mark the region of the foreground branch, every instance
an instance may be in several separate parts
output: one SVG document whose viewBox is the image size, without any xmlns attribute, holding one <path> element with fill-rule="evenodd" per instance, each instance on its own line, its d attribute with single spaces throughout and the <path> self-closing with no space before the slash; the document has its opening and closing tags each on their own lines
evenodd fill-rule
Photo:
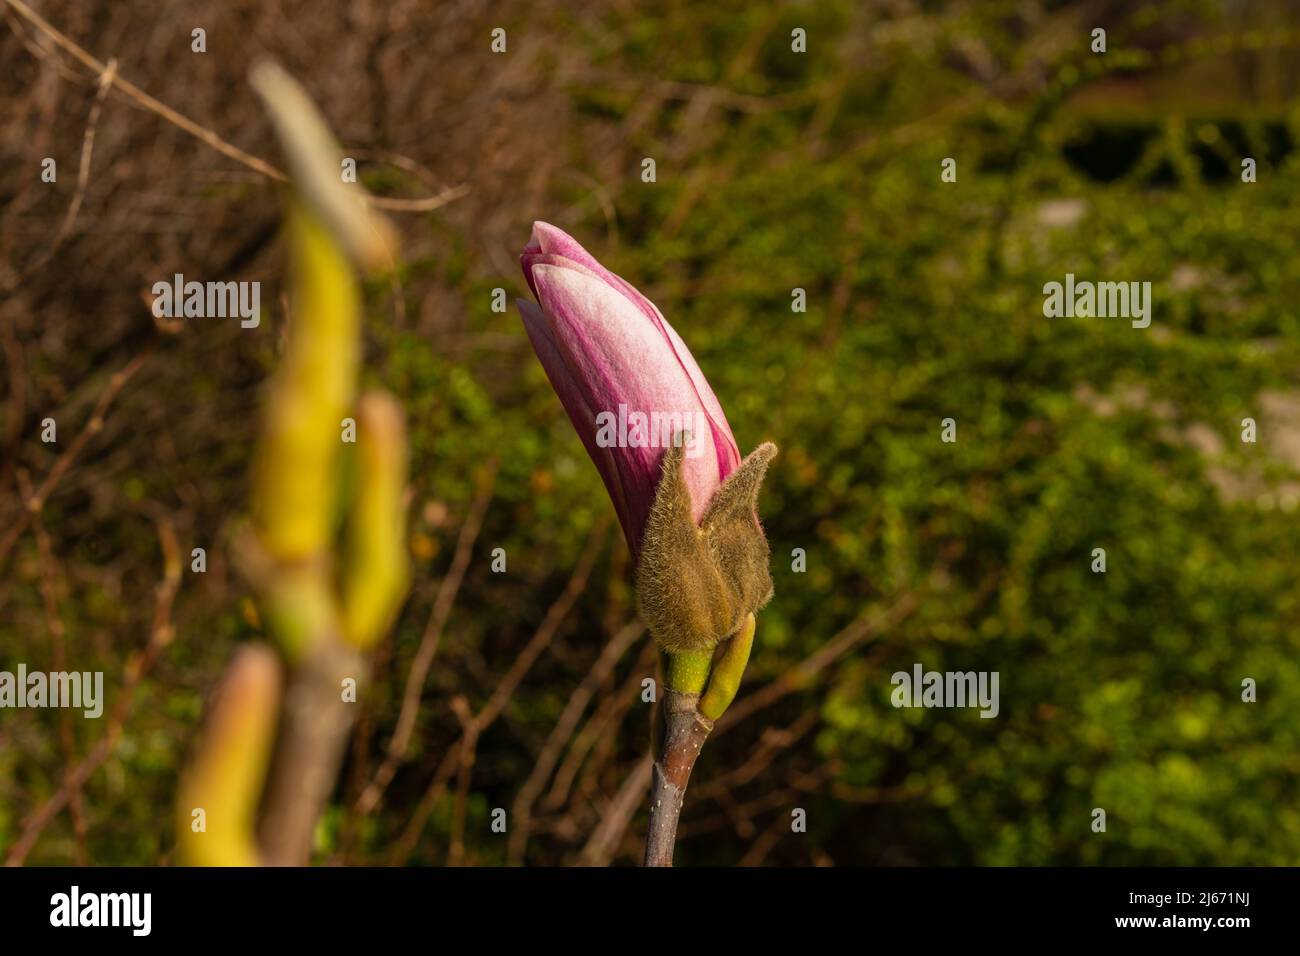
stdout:
<svg viewBox="0 0 1300 956">
<path fill-rule="evenodd" d="M 354 705 L 343 700 L 340 689 L 346 677 L 362 684 L 365 665 L 360 654 L 349 646 L 334 642 L 324 643 L 292 673 L 284 700 L 279 737 L 263 803 L 258 834 L 265 866 L 302 866 L 309 862 L 317 822 L 333 789 L 351 728 Z"/>
</svg>

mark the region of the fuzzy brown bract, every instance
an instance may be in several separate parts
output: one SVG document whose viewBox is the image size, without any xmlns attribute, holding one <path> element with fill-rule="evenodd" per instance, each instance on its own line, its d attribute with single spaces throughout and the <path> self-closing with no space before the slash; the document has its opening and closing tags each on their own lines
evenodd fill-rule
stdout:
<svg viewBox="0 0 1300 956">
<path fill-rule="evenodd" d="M 755 613 L 770 600 L 774 591 L 768 565 L 770 550 L 757 516 L 757 497 L 769 463 L 778 451 L 770 441 L 757 447 L 713 494 L 697 527 L 692 517 L 691 500 L 682 476 L 683 446 L 675 444 L 664 453 L 662 476 L 648 520 L 637 571 L 637 597 L 640 614 L 659 646 L 669 654 L 708 650 L 737 631 L 748 614 Z"/>
</svg>

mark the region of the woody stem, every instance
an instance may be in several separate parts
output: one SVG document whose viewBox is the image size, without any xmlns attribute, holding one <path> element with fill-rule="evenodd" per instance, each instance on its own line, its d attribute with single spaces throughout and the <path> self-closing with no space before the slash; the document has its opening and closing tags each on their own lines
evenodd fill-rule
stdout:
<svg viewBox="0 0 1300 956">
<path fill-rule="evenodd" d="M 677 691 L 669 688 L 665 696 L 665 733 L 659 757 L 654 766 L 651 793 L 649 830 L 646 847 L 645 866 L 671 867 L 679 817 L 690 775 L 702 747 L 713 727 L 713 722 L 700 714 L 697 709 L 700 694 Z"/>
</svg>

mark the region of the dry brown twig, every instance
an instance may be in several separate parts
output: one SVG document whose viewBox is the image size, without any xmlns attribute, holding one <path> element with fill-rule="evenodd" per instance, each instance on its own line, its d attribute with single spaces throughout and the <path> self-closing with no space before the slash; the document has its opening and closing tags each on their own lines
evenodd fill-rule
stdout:
<svg viewBox="0 0 1300 956">
<path fill-rule="evenodd" d="M 603 741 L 611 742 L 605 749 L 605 755 L 612 751 L 612 744 L 627 712 L 637 698 L 638 687 L 648 673 L 652 673 L 657 651 L 653 642 L 647 642 L 635 665 L 623 683 L 596 708 L 576 737 L 564 761 L 555 775 L 550 789 L 543 803 L 543 808 L 549 811 L 557 810 L 567 802 L 571 804 L 587 804 L 586 796 L 597 788 L 597 778 L 606 761 L 599 754 L 587 763 L 587 756 L 597 744 Z M 587 771 L 578 787 L 579 798 L 570 802 L 570 795 L 579 773 L 586 765 Z"/>
<path fill-rule="evenodd" d="M 715 736 L 781 699 L 808 685 L 813 677 L 866 640 L 877 636 L 894 627 L 913 613 L 919 604 L 920 596 L 917 591 L 907 591 L 885 610 L 878 613 L 864 612 L 811 655 L 773 681 L 733 704 L 718 722 L 714 732 Z"/>
<path fill-rule="evenodd" d="M 808 710 L 801 714 L 790 726 L 782 728 L 768 727 L 761 733 L 758 747 L 742 764 L 713 778 L 696 790 L 695 797 L 701 800 L 718 797 L 730 793 L 732 789 L 750 783 L 771 764 L 776 757 L 804 737 L 820 720 L 820 713 L 815 710 Z"/>
<path fill-rule="evenodd" d="M 63 453 L 56 460 L 54 465 L 33 494 L 24 500 L 24 509 L 0 540 L 0 567 L 35 513 L 39 513 L 61 479 L 90 439 L 103 429 L 106 412 L 117 395 L 137 372 L 147 357 L 147 353 L 141 353 L 110 377 L 108 384 L 100 395 L 85 426 Z"/>
<path fill-rule="evenodd" d="M 277 182 L 287 182 L 287 175 L 277 167 L 231 144 L 212 131 L 171 108 L 121 76 L 53 26 L 21 0 L 2 0 L 8 7 L 47 37 L 58 47 L 101 77 L 109 76 L 109 83 L 136 104 L 152 112 L 231 159 Z M 449 187 L 432 196 L 411 198 L 366 196 L 366 201 L 376 208 L 399 212 L 425 212 L 434 210 L 466 194 L 469 190 L 467 183 L 454 187 Z"/>
<path fill-rule="evenodd" d="M 461 865 L 464 849 L 463 834 L 468 790 L 480 736 L 502 713 L 525 675 L 558 632 L 560 626 L 584 589 L 607 537 L 608 517 L 602 517 L 593 528 L 585 548 L 566 587 L 549 609 L 541 624 L 479 712 L 468 720 L 458 753 L 458 786 L 447 863 L 452 866 Z"/>
<path fill-rule="evenodd" d="M 586 866 L 607 866 L 613 859 L 628 827 L 637 810 L 641 805 L 650 784 L 654 761 L 647 753 L 637 761 L 610 802 L 599 824 L 592 833 L 579 858 L 579 864 Z"/>
<path fill-rule="evenodd" d="M 57 583 L 63 579 L 50 538 L 39 511 L 32 519 L 40 566 L 40 587 L 48 631 L 52 647 L 52 669 L 56 672 L 65 672 L 67 663 L 66 635 L 56 593 Z M 59 713 L 59 734 L 64 763 L 64 781 L 70 783 L 68 806 L 73 826 L 77 865 L 86 866 L 89 862 L 86 844 L 88 829 L 82 798 L 82 787 L 73 781 L 75 762 L 75 744 L 71 711 L 65 708 Z M 18 478 L 21 496 L 26 499 L 31 497 L 32 488 L 29 476 L 25 469 L 19 469 Z"/>
<path fill-rule="evenodd" d="M 0 317 L 0 335 L 5 355 L 5 362 L 9 377 L 8 415 L 3 443 L 4 460 L 3 470 L 7 472 L 20 440 L 26 405 L 26 381 L 24 353 L 16 331 L 17 321 L 8 310 L 4 310 L 7 314 Z"/>
<path fill-rule="evenodd" d="M 722 811 L 706 819 L 693 821 L 682 829 L 683 834 L 694 836 L 731 826 L 743 840 L 752 839 L 756 831 L 753 821 L 758 815 L 777 809 L 788 812 L 802 793 L 815 792 L 832 776 L 833 768 L 824 764 L 809 774 L 794 772 L 784 787 L 765 789 L 759 796 L 744 802 L 734 800 L 718 802 Z M 781 822 L 788 827 L 788 817 Z"/>
<path fill-rule="evenodd" d="M 117 60 L 110 59 L 98 80 L 96 94 L 88 118 L 84 134 L 74 195 L 50 245 L 41 256 L 19 273 L 6 282 L 6 288 L 11 291 L 51 261 L 70 233 L 83 203 L 89 180 L 89 175 L 97 127 L 104 100 L 113 83 L 117 69 Z"/>
<path fill-rule="evenodd" d="M 440 585 L 436 598 L 407 678 L 398 719 L 383 762 L 354 805 L 354 814 L 363 816 L 372 812 L 378 804 L 404 757 L 417 721 L 423 689 L 448 619 L 469 564 L 492 494 L 498 464 L 493 460 L 480 478 L 478 490 L 459 534 L 452 562 Z"/>
<path fill-rule="evenodd" d="M 572 736 L 574 729 L 599 685 L 604 682 L 623 655 L 644 632 L 644 627 L 639 621 L 633 621 L 622 628 L 611 637 L 585 677 L 571 696 L 541 750 L 530 774 L 519 791 L 511 811 L 511 834 L 508 850 L 508 860 L 512 865 L 523 864 L 528 838 L 533 806 L 556 764 L 562 750 Z"/>
<path fill-rule="evenodd" d="M 460 866 L 465 852 L 463 839 L 469 789 L 472 776 L 472 769 L 475 762 L 480 731 L 466 699 L 462 696 L 456 696 L 451 703 L 451 708 L 461 725 L 462 735 L 457 772 L 456 796 L 454 801 L 451 834 L 447 854 L 447 866 Z"/>
<path fill-rule="evenodd" d="M 520 681 L 553 639 L 565 617 L 586 585 L 598 554 L 605 542 L 608 523 L 607 516 L 596 523 L 568 584 L 549 609 L 534 635 L 520 652 L 483 707 L 471 718 L 462 721 L 465 730 L 443 759 L 389 858 L 390 865 L 403 863 L 414 850 L 429 816 L 445 792 L 451 778 L 473 764 L 478 737 L 501 715 Z M 457 842 L 453 833 L 452 845 Z"/>
<path fill-rule="evenodd" d="M 751 845 L 737 865 L 741 867 L 759 867 L 775 847 L 779 840 L 786 830 L 788 820 L 779 815 Z"/>
</svg>

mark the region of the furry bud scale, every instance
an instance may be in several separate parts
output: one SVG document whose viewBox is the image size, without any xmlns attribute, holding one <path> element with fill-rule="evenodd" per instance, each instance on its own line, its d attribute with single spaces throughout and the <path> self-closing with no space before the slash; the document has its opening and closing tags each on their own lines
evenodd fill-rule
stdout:
<svg viewBox="0 0 1300 956">
<path fill-rule="evenodd" d="M 663 454 L 663 473 L 650 511 L 637 570 L 637 597 L 640 614 L 660 647 L 669 654 L 708 650 L 737 632 L 748 617 L 770 601 L 773 591 L 769 568 L 769 547 L 758 520 L 757 497 L 768 465 L 777 452 L 776 445 L 764 442 L 713 493 L 698 526 L 693 522 L 690 496 L 682 475 L 683 448 L 675 444 Z"/>
</svg>

